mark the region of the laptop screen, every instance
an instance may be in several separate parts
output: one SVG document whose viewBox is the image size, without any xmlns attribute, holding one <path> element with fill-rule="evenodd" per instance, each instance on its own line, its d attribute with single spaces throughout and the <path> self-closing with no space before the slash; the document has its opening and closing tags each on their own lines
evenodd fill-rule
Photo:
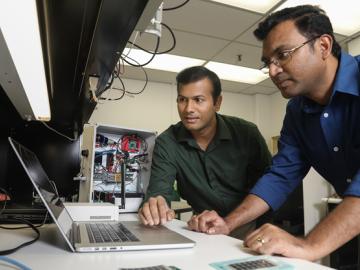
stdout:
<svg viewBox="0 0 360 270">
<path fill-rule="evenodd" d="M 54 220 L 60 229 L 64 236 L 68 239 L 70 238 L 70 232 L 72 223 L 72 219 L 66 210 L 63 204 L 58 195 L 55 185 L 51 183 L 51 182 L 43 169 L 41 164 L 36 155 L 31 151 L 24 146 L 19 143 L 11 138 L 8 139 L 15 153 L 26 172 L 38 194 Z"/>
</svg>

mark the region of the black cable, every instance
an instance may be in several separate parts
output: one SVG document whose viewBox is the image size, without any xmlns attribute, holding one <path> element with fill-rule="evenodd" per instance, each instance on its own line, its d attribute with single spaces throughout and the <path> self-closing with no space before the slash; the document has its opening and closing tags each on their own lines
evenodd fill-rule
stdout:
<svg viewBox="0 0 360 270">
<path fill-rule="evenodd" d="M 164 51 L 158 52 L 155 53 L 157 54 L 164 54 L 169 52 L 173 50 L 176 46 L 176 39 L 175 35 L 169 26 L 164 23 L 161 23 L 164 27 L 168 29 L 172 37 L 173 41 L 173 45 L 168 49 Z M 140 49 L 150 54 L 154 54 L 155 52 L 150 51 L 130 41 L 127 42 Z"/>
<path fill-rule="evenodd" d="M 146 70 L 141 66 L 140 66 L 142 69 L 145 75 L 145 83 L 142 89 L 143 90 L 141 90 L 138 92 L 134 92 L 126 91 L 126 93 L 136 95 L 141 94 L 145 89 L 148 83 L 148 76 Z M 136 60 L 128 56 L 125 57 L 128 58 L 133 61 L 137 63 L 139 63 Z M 121 57 L 122 60 L 125 60 L 123 59 L 125 58 Z"/>
<path fill-rule="evenodd" d="M 113 101 L 122 99 L 124 97 L 126 90 L 125 92 L 125 87 L 124 83 L 121 78 L 120 78 L 118 73 L 114 72 L 114 76 L 119 79 L 119 80 L 122 85 L 123 89 L 114 87 L 109 86 L 111 87 L 107 90 L 111 89 L 109 90 L 113 89 L 122 91 L 122 95 L 120 97 L 116 98 L 107 98 L 99 97 L 100 100 L 106 100 Z"/>
<path fill-rule="evenodd" d="M 189 2 L 191 0 L 187 0 L 185 1 L 181 4 L 177 6 L 169 8 L 163 8 L 163 11 L 169 11 L 177 9 L 183 6 Z"/>
<path fill-rule="evenodd" d="M 151 62 L 153 60 L 157 53 L 159 46 L 160 42 L 160 38 L 158 37 L 157 36 L 157 40 L 155 49 L 153 53 L 151 53 L 152 55 L 150 59 L 145 63 L 141 64 L 134 64 L 130 62 L 127 61 L 126 58 L 132 59 L 131 58 L 127 56 L 124 58 L 125 57 L 121 57 L 123 61 L 132 66 L 137 67 L 141 67 L 145 66 Z"/>
<path fill-rule="evenodd" d="M 35 242 L 39 239 L 40 235 L 40 233 L 38 229 L 30 222 L 24 219 L 16 218 L 11 218 L 1 219 L 0 217 L 0 223 L 7 222 L 19 222 L 19 221 L 26 224 L 36 232 L 36 235 L 34 239 L 23 243 L 16 247 L 11 249 L 6 250 L 2 250 L 0 251 L 0 255 L 8 255 L 16 251 L 21 248 L 29 245 Z"/>
<path fill-rule="evenodd" d="M 105 91 L 110 88 L 114 80 L 114 76 L 112 72 L 110 76 L 111 76 L 110 82 L 108 82 L 104 90 Z"/>
<path fill-rule="evenodd" d="M 123 89 L 118 88 L 114 87 L 110 88 L 113 89 L 122 91 L 122 93 L 120 97 L 116 98 L 102 98 L 102 97 L 98 99 L 103 100 L 114 101 L 122 99 L 125 95 L 126 91 Z M 123 83 L 121 79 L 119 80 Z"/>
<path fill-rule="evenodd" d="M 119 74 L 121 72 L 114 72 L 115 77 L 119 80 L 122 85 L 123 89 L 114 87 L 112 89 L 123 91 L 122 95 L 118 98 L 110 99 L 112 98 L 105 98 L 99 97 L 100 100 L 105 100 L 114 101 L 122 99 L 124 97 L 125 93 L 135 95 L 141 94 L 145 89 L 148 83 L 148 76 L 146 70 L 142 67 L 144 66 L 140 65 L 138 61 L 128 56 L 125 57 L 136 63 L 138 64 L 136 65 L 132 64 L 127 61 L 126 62 L 131 65 L 136 67 L 140 67 L 144 73 L 145 77 L 145 83 L 143 87 L 140 91 L 136 92 L 126 91 L 125 89 L 125 85 Z M 120 61 L 125 61 L 124 57 L 120 56 L 119 62 Z M 120 70 L 120 67 L 118 67 L 118 71 Z M 152 58 L 153 59 L 155 55 L 155 53 Z M 157 43 L 157 47 L 158 49 L 158 45 Z M 108 90 L 112 88 L 110 86 L 110 88 Z M 104 92 L 101 93 L 101 94 L 102 95 Z"/>
</svg>

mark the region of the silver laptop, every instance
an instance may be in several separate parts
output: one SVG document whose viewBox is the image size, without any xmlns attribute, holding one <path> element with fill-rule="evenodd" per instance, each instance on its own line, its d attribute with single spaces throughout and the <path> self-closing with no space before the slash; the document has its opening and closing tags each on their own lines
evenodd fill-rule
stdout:
<svg viewBox="0 0 360 270">
<path fill-rule="evenodd" d="M 57 193 L 56 189 L 47 176 L 35 154 L 24 146 L 9 137 L 9 141 L 20 162 L 24 168 L 39 196 L 42 200 L 68 245 L 73 252 L 88 252 L 111 251 L 136 250 L 164 249 L 181 248 L 189 248 L 194 246 L 195 242 L 163 226 L 147 227 L 136 221 L 92 222 L 74 222 L 64 206 Z"/>
</svg>

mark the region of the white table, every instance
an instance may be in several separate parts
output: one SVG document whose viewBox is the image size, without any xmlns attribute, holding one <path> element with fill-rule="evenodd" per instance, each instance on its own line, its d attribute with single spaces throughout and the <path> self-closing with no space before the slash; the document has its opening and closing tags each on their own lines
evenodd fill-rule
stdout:
<svg viewBox="0 0 360 270">
<path fill-rule="evenodd" d="M 40 229 L 41 237 L 37 242 L 18 251 L 8 257 L 15 259 L 34 270 L 67 270 L 73 269 L 96 270 L 117 270 L 122 267 L 142 267 L 158 265 L 160 264 L 177 266 L 183 270 L 203 270 L 210 269 L 215 270 L 208 264 L 214 262 L 243 258 L 254 255 L 250 251 L 243 247 L 242 241 L 223 235 L 209 235 L 193 232 L 186 229 L 186 223 L 178 220 L 174 220 L 165 226 L 176 231 L 196 241 L 195 248 L 185 249 L 116 252 L 100 253 L 72 253 L 69 249 L 54 225 L 46 225 Z M 29 240 L 33 237 L 33 233 L 31 229 L 25 229 L 14 231 L 0 229 L 0 250 L 8 249 L 17 245 L 25 240 Z M 297 259 L 279 258 L 295 266 L 295 269 L 313 270 L 330 268 L 317 264 Z M 121 216 L 122 220 L 132 220 L 137 217 L 134 215 Z M 0 262 L 0 269 L 9 270 L 13 270 L 13 268 L 7 267 Z"/>
</svg>

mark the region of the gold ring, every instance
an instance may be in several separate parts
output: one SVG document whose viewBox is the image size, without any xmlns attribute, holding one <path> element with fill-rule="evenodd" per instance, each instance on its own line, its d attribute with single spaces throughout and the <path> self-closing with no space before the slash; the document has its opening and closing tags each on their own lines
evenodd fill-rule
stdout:
<svg viewBox="0 0 360 270">
<path fill-rule="evenodd" d="M 261 237 L 259 237 L 255 240 L 258 242 L 262 244 L 266 243 L 265 242 L 265 240 Z"/>
</svg>

